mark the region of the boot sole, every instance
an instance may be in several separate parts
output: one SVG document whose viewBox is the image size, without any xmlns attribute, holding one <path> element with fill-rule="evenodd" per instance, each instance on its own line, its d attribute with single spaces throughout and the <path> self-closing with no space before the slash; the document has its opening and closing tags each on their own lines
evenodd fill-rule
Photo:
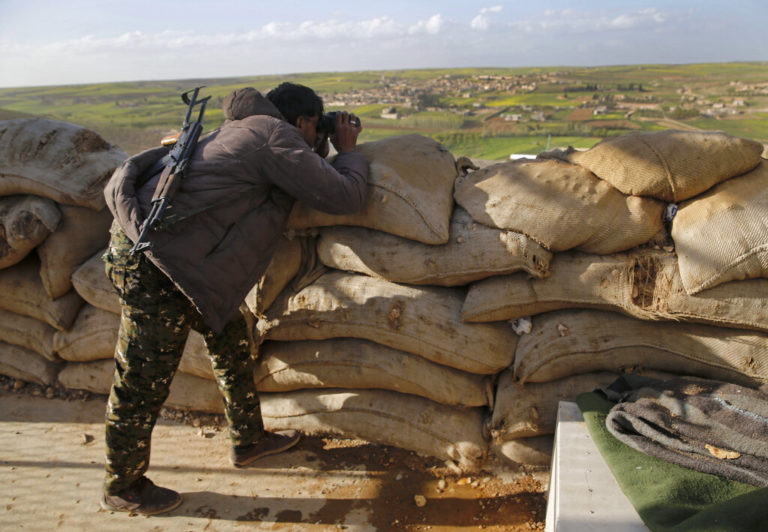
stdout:
<svg viewBox="0 0 768 532">
<path fill-rule="evenodd" d="M 180 494 L 177 501 L 167 507 L 150 511 L 142 510 L 140 508 L 132 509 L 117 507 L 109 505 L 102 496 L 100 503 L 101 508 L 105 510 L 112 511 L 127 512 L 127 513 L 143 515 L 155 515 L 164 513 L 175 509 L 180 506 L 183 501 L 183 498 Z"/>
<path fill-rule="evenodd" d="M 297 434 L 296 439 L 292 441 L 281 447 L 265 451 L 257 455 L 250 457 L 246 460 L 237 462 L 232 462 L 233 466 L 237 468 L 242 468 L 247 466 L 255 461 L 265 457 L 280 453 L 285 451 L 295 446 L 301 440 L 301 435 Z"/>
</svg>

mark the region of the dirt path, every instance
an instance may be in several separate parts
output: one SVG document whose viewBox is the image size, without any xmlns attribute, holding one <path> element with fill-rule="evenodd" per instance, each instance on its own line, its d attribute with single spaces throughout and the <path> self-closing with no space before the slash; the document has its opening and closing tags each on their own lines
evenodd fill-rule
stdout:
<svg viewBox="0 0 768 532">
<path fill-rule="evenodd" d="M 6 529 L 79 531 L 84 530 L 329 530 L 430 530 L 437 531 L 498 530 L 511 531 L 543 529 L 547 473 L 526 474 L 494 462 L 487 472 L 473 476 L 458 476 L 439 461 L 422 458 L 400 449 L 374 445 L 362 441 L 305 437 L 293 451 L 257 462 L 257 467 L 241 470 L 233 469 L 227 461 L 228 442 L 226 431 L 214 426 L 197 426 L 164 420 L 155 429 L 150 477 L 161 485 L 172 487 L 183 494 L 185 503 L 169 514 L 150 518 L 100 510 L 98 500 L 103 472 L 103 397 L 71 401 L 0 390 L 0 446 L 3 450 L 0 462 L 0 520 Z"/>
</svg>

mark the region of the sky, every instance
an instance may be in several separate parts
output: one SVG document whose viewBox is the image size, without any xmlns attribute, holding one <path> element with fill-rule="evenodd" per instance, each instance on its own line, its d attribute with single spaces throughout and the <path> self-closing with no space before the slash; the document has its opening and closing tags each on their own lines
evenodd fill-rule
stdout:
<svg viewBox="0 0 768 532">
<path fill-rule="evenodd" d="M 525 1 L 367 0 L 322 2 L 305 0 L 262 1 L 134 0 L 0 0 L 0 87 L 76 84 L 99 82 L 228 77 L 315 72 L 468 67 L 591 66 L 655 63 L 688 63 L 768 60 L 768 0 L 659 0 Z"/>
</svg>

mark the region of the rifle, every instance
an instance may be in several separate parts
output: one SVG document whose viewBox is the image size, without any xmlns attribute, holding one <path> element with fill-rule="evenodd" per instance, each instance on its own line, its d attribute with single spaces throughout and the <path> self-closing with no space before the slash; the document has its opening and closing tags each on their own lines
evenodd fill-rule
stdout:
<svg viewBox="0 0 768 532">
<path fill-rule="evenodd" d="M 188 167 L 189 161 L 196 147 L 198 139 L 202 131 L 202 120 L 209 96 L 198 101 L 197 96 L 201 87 L 197 87 L 185 92 L 181 96 L 182 100 L 188 107 L 181 131 L 176 139 L 172 138 L 163 139 L 162 144 L 174 146 L 168 155 L 153 166 L 147 174 L 148 177 L 154 175 L 162 168 L 162 172 L 151 201 L 151 211 L 142 225 L 141 231 L 138 239 L 130 251 L 131 256 L 138 251 L 142 251 L 150 247 L 150 243 L 144 241 L 148 230 L 163 220 L 164 213 L 180 184 Z M 200 106 L 196 121 L 190 122 L 194 108 Z M 191 98 L 187 95 L 192 94 Z"/>
</svg>

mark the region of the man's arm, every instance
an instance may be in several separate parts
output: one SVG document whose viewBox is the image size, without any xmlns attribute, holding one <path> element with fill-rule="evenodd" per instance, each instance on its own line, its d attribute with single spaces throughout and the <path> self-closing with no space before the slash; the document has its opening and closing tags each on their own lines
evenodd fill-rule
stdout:
<svg viewBox="0 0 768 532">
<path fill-rule="evenodd" d="M 270 138 L 270 149 L 273 156 L 264 170 L 274 184 L 298 200 L 310 207 L 330 214 L 346 214 L 360 211 L 364 205 L 367 189 L 368 163 L 364 156 L 355 150 L 356 132 L 344 132 L 345 129 L 358 129 L 348 125 L 334 136 L 334 145 L 339 152 L 332 165 L 310 148 L 303 139 L 298 129 L 285 122 L 277 124 Z"/>
</svg>

